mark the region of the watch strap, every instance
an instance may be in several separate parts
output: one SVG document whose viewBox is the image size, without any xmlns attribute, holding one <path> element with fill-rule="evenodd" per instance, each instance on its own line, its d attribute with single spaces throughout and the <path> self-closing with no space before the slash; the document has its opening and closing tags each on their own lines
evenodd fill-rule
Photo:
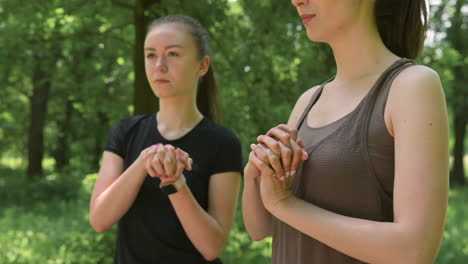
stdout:
<svg viewBox="0 0 468 264">
<path fill-rule="evenodd" d="M 181 189 L 186 185 L 186 180 L 183 174 L 175 181 L 171 182 L 167 182 L 163 183 L 161 181 L 160 188 L 161 190 L 168 195 L 169 195 L 173 194 L 177 192 Z"/>
</svg>

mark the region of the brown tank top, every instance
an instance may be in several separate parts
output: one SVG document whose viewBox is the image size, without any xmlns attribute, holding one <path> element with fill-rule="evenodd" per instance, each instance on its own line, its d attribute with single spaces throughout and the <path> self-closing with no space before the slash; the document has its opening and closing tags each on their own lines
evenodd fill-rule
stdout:
<svg viewBox="0 0 468 264">
<path fill-rule="evenodd" d="M 400 59 L 384 71 L 367 94 L 353 111 L 333 123 L 317 128 L 312 128 L 307 125 L 307 115 L 319 98 L 326 82 L 316 91 L 298 123 L 299 136 L 304 142 L 305 148 L 310 158 L 303 163 L 299 170 L 293 185 L 294 194 L 301 199 L 327 210 L 346 216 L 384 222 L 393 222 L 394 149 L 394 140 L 386 128 L 384 117 L 385 106 L 391 85 L 396 76 L 405 69 L 415 64 L 412 60 Z M 302 233 L 277 219 L 273 220 L 273 264 L 333 264 L 364 263 L 340 252 L 313 238 Z"/>
</svg>

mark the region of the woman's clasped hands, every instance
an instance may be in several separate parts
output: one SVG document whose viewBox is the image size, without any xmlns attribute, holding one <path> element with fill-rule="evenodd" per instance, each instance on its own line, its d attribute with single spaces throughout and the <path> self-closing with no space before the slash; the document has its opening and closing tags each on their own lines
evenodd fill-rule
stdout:
<svg viewBox="0 0 468 264">
<path fill-rule="evenodd" d="M 148 174 L 152 177 L 159 177 L 162 183 L 177 181 L 182 175 L 184 170 L 191 171 L 193 160 L 186 152 L 169 144 L 165 145 L 159 143 L 145 149 L 141 152 L 140 157 Z"/>
<path fill-rule="evenodd" d="M 272 208 L 280 205 L 292 196 L 291 187 L 299 167 L 304 160 L 308 159 L 308 156 L 304 149 L 302 141 L 297 139 L 297 130 L 289 128 L 284 123 L 269 130 L 266 135 L 261 135 L 257 138 L 258 144 L 251 144 L 251 149 L 247 166 L 250 175 L 256 177 L 259 184 L 262 201 L 266 209 L 271 211 Z"/>
</svg>

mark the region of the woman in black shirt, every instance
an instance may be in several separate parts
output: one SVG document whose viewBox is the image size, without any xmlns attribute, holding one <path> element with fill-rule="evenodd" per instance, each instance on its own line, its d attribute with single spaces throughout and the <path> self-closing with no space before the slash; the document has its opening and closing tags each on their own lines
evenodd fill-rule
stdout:
<svg viewBox="0 0 468 264">
<path fill-rule="evenodd" d="M 241 150 L 239 141 L 233 133 L 215 123 L 217 113 L 216 88 L 210 62 L 207 32 L 198 22 L 187 16 L 173 15 L 156 20 L 150 26 L 145 42 L 145 67 L 148 80 L 153 91 L 159 100 L 160 110 L 155 114 L 129 117 L 116 124 L 111 130 L 104 150 L 102 164 L 91 198 L 90 213 L 90 224 L 100 233 L 118 223 L 118 234 L 115 257 L 115 263 L 221 263 L 218 258 L 227 240 L 234 220 L 240 183 L 241 159 Z"/>
</svg>

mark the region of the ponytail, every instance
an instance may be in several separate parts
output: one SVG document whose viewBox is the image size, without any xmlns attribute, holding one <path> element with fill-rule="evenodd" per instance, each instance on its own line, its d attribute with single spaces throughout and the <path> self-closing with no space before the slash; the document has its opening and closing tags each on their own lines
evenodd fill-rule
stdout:
<svg viewBox="0 0 468 264">
<path fill-rule="evenodd" d="M 212 65 L 211 64 L 208 70 L 201 78 L 199 82 L 197 96 L 196 100 L 197 102 L 197 106 L 202 114 L 207 118 L 216 123 L 219 123 L 221 120 L 219 109 L 218 92 L 216 81 Z"/>
<path fill-rule="evenodd" d="M 426 30 L 427 30 L 427 9 L 425 0 L 376 0 L 375 11 L 376 20 L 379 33 L 386 47 L 391 51 L 398 56 L 412 59 L 416 59 L 423 49 Z"/>
</svg>

